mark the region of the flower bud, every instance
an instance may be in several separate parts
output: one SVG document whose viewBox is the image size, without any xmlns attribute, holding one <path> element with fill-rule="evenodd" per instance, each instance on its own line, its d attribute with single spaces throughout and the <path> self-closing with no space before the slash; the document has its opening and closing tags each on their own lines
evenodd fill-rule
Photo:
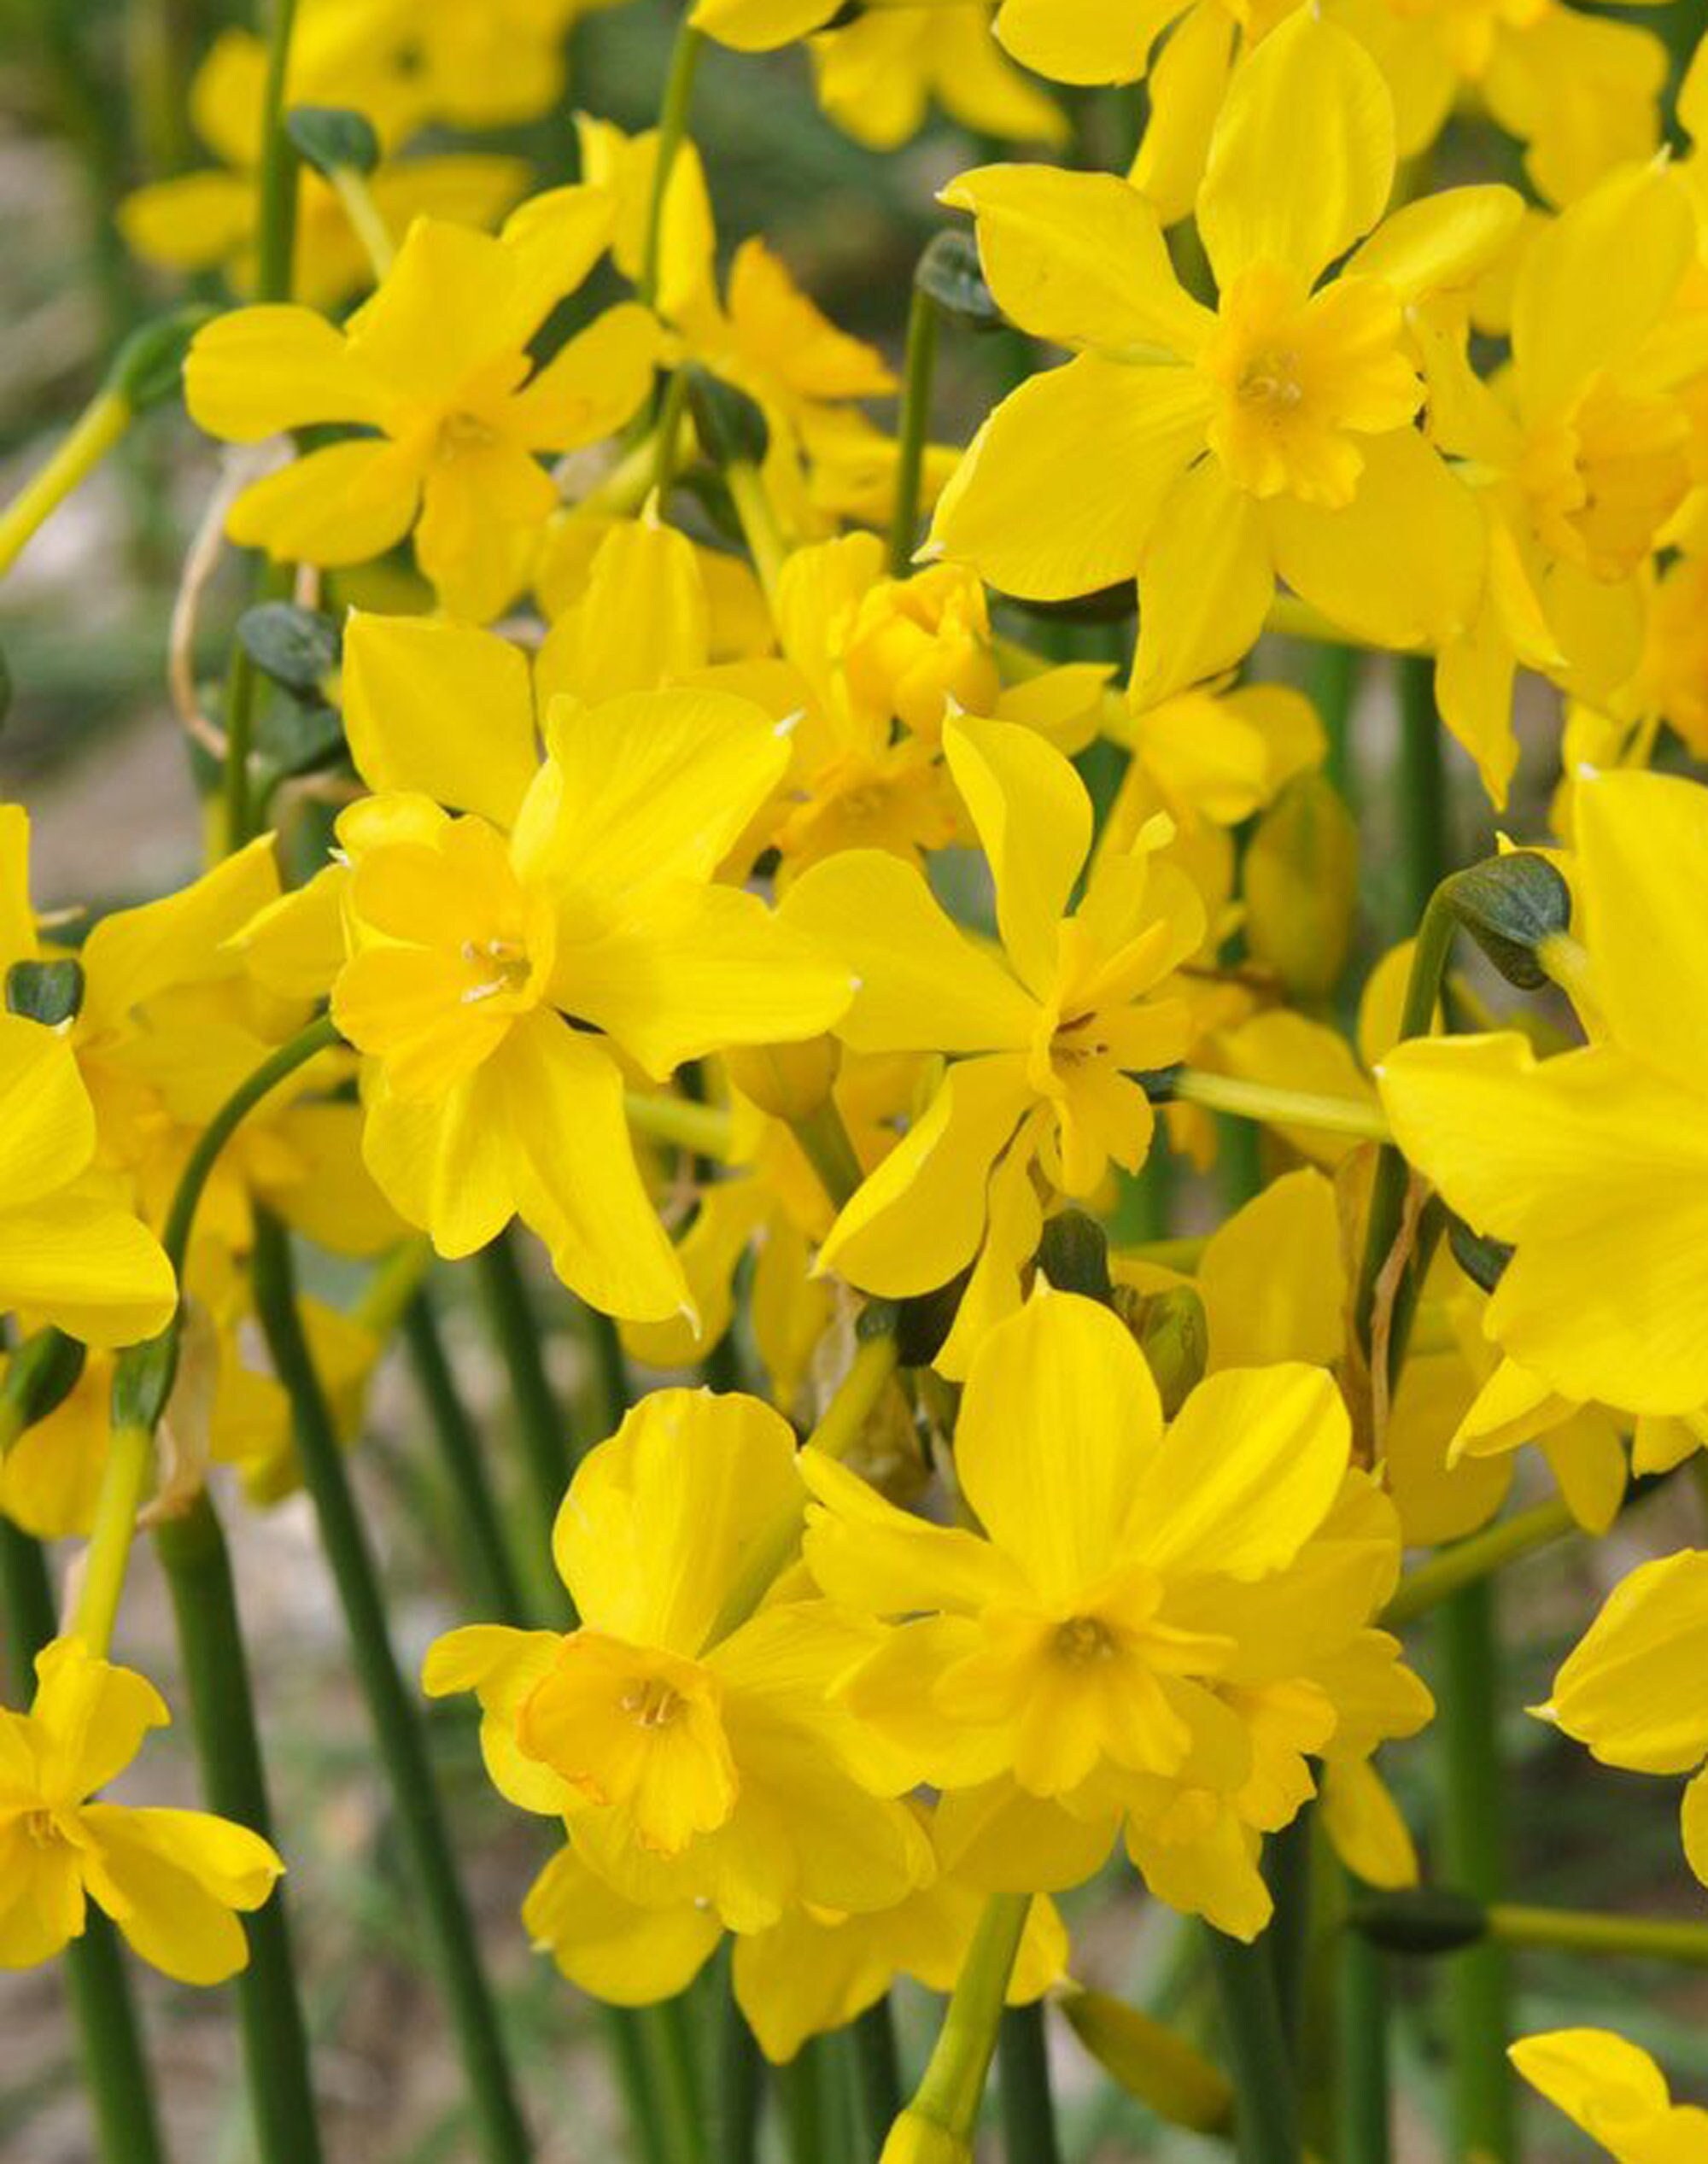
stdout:
<svg viewBox="0 0 1708 2164">
<path fill-rule="evenodd" d="M 6 1360 L 0 1397 L 0 1438 L 45 1420 L 69 1396 L 82 1376 L 87 1350 L 82 1343 L 50 1326 L 33 1333 Z"/>
<path fill-rule="evenodd" d="M 72 957 L 52 960 L 26 960 L 15 962 L 5 974 L 5 1007 L 8 1013 L 49 1027 L 57 1027 L 74 1018 L 82 1006 L 85 978 L 80 963 Z"/>
<path fill-rule="evenodd" d="M 956 227 L 939 232 L 923 250 L 915 273 L 915 287 L 929 297 L 945 318 L 962 329 L 983 335 L 1009 327 L 1007 320 L 984 276 L 976 242 L 971 235 Z"/>
<path fill-rule="evenodd" d="M 1044 1225 L 1038 1255 L 1038 1268 L 1052 1286 L 1110 1305 L 1114 1294 L 1108 1266 L 1107 1237 L 1103 1227 L 1081 1210 L 1067 1209 L 1050 1218 Z"/>
<path fill-rule="evenodd" d="M 1231 2124 L 1233 2097 L 1227 2078 L 1174 2032 L 1132 2006 L 1098 1991 L 1070 1991 L 1062 2007 L 1083 2045 L 1120 2086 L 1169 2124 L 1206 2134 L 1224 2133 Z"/>
<path fill-rule="evenodd" d="M 1292 996 L 1307 1000 L 1327 997 L 1342 974 L 1348 953 L 1357 902 L 1358 848 L 1355 826 L 1342 799 L 1325 775 L 1309 772 L 1295 777 L 1261 816 L 1245 856 L 1243 869 L 1247 942 L 1253 956 L 1274 970 Z"/>
<path fill-rule="evenodd" d="M 725 1068 L 734 1088 L 766 1114 L 792 1124 L 809 1118 L 828 1101 L 840 1067 L 840 1046 L 834 1037 L 825 1034 L 798 1043 L 729 1048 L 725 1054 Z"/>
<path fill-rule="evenodd" d="M 381 161 L 381 144 L 372 124 L 360 111 L 339 107 L 304 105 L 291 108 L 284 118 L 285 132 L 301 156 L 316 171 L 327 178 L 338 171 L 366 175 L 371 173 Z"/>
<path fill-rule="evenodd" d="M 1358 1900 L 1349 1913 L 1348 1922 L 1373 1944 L 1386 1950 L 1412 1955 L 1439 1955 L 1456 1952 L 1477 1943 L 1487 1935 L 1489 1918 L 1483 1905 L 1471 1897 L 1447 1889 L 1433 1887 L 1381 1892 Z"/>
<path fill-rule="evenodd" d="M 1569 933 L 1571 911 L 1571 892 L 1564 876 L 1547 858 L 1535 851 L 1513 851 L 1471 867 L 1449 880 L 1447 892 L 1454 915 L 1506 981 L 1519 989 L 1535 991 L 1550 980 L 1543 950 Z"/>
</svg>

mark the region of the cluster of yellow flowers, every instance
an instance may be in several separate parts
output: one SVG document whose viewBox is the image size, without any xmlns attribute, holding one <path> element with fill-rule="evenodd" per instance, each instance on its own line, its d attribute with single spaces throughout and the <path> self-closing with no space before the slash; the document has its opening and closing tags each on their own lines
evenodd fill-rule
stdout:
<svg viewBox="0 0 1708 2164">
<path fill-rule="evenodd" d="M 578 1457 L 535 1430 L 534 1502 L 566 1600 L 528 1571 L 431 1649 L 425 1692 L 477 1693 L 492 1782 L 562 1835 L 522 1915 L 568 1979 L 617 2008 L 673 1998 L 732 1939 L 727 1990 L 772 2062 L 864 2016 L 903 1975 L 954 1995 L 927 2079 L 882 2148 L 886 2164 L 966 2164 L 1001 2009 L 1054 1996 L 1153 2104 L 1161 2052 L 1079 1983 L 1057 1896 L 1124 1854 L 1151 1896 L 1258 1958 L 1218 1955 L 1243 2159 L 1297 2164 L 1299 2071 L 1276 2044 L 1278 1837 L 1313 1815 L 1377 1936 L 1431 1929 L 1417 1847 L 1376 1757 L 1435 1714 L 1395 1630 L 1545 1538 L 1607 1533 L 1630 1492 L 1708 1444 L 1708 43 L 1670 97 L 1655 31 L 1549 0 L 1433 6 L 1410 0 L 695 0 L 653 130 L 577 114 L 578 180 L 535 191 L 526 161 L 444 141 L 564 108 L 567 34 L 624 37 L 612 0 L 274 0 L 273 36 L 223 32 L 196 75 L 190 114 L 218 166 L 134 192 L 123 233 L 156 266 L 225 276 L 239 302 L 199 316 L 180 372 L 189 417 L 231 453 L 225 535 L 267 559 L 224 716 L 211 869 L 73 938 L 31 904 L 26 812 L 0 805 L 0 1303 L 16 1323 L 0 1389 L 0 1509 L 16 1534 L 85 1542 L 28 1712 L 0 1714 L 0 1965 L 38 1963 L 80 1939 L 91 1898 L 147 1961 L 198 1984 L 243 1968 L 243 1911 L 278 1907 L 262 1791 L 225 1788 L 226 1816 L 93 1802 L 167 1708 L 108 1653 L 137 1529 L 215 1538 L 213 1468 L 235 1466 L 252 1505 L 311 1488 L 395 1781 L 425 1769 L 338 1459 L 395 1326 L 432 1335 L 422 1287 L 434 1257 L 511 1272 L 519 1219 L 603 1352 L 615 1432 Z M 974 237 L 934 242 L 915 286 L 904 373 L 828 319 L 761 237 L 722 253 L 687 101 L 705 41 L 758 55 L 806 40 L 824 111 L 869 147 L 904 143 L 934 103 L 968 129 L 1082 161 L 982 163 L 942 190 Z M 1683 1853 L 1708 1885 L 1708 1552 L 1687 1549 L 1618 1581 L 1537 1711 L 1607 1765 L 1683 1775 Z M 1535 845 L 1412 863 L 1435 899 L 1349 994 L 1358 844 L 1344 799 L 1352 659 L 1404 676 L 1406 757 L 1383 772 L 1385 834 L 1426 827 L 1452 739 L 1491 816 L 1515 785 Z M 1619 2038 L 1578 2029 L 1515 2044 L 1518 2071 L 1629 2164 L 1708 2158 L 1708 2121 Z M 516 2156 L 438 1827 L 425 1787 L 407 1804 L 494 2160 Z M 964 446 L 930 441 L 933 354 L 968 323 L 1003 334 L 1012 384 Z M 1075 129 L 1092 87 L 1146 85 L 1130 169 L 1095 169 Z M 369 1266 L 354 1306 L 295 1297 L 287 1233 Z M 77 477 L 75 450 L 0 525 L 3 561 Z M 1459 2153 L 1510 2157 L 1495 2028 L 1496 2091 Z M 1530 1443 L 1561 1498 L 1501 1514 Z M 1313 705 L 1274 658 L 1342 661 Z M 512 1297 L 518 1397 L 544 1374 Z"/>
</svg>

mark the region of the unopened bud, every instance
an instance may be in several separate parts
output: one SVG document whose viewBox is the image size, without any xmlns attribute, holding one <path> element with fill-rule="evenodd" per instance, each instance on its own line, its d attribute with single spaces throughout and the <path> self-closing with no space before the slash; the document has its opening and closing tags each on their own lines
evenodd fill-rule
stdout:
<svg viewBox="0 0 1708 2164">
<path fill-rule="evenodd" d="M 303 160 L 325 177 L 342 170 L 365 175 L 373 173 L 381 161 L 381 145 L 374 126 L 359 110 L 335 107 L 304 105 L 292 108 L 285 115 L 285 132 Z"/>
<path fill-rule="evenodd" d="M 26 960 L 14 963 L 5 974 L 5 1004 L 8 1013 L 49 1027 L 56 1027 L 75 1017 L 81 1007 L 85 988 L 85 974 L 79 962 L 66 957 L 50 961 Z"/>
<path fill-rule="evenodd" d="M 180 1336 L 177 1317 L 156 1337 L 127 1348 L 120 1356 L 114 1371 L 112 1401 L 112 1419 L 114 1429 L 140 1428 L 151 1431 L 158 1426 L 170 1400 L 178 1365 Z"/>
<path fill-rule="evenodd" d="M 1087 1990 L 1069 1992 L 1062 2007 L 1083 2045 L 1122 2088 L 1168 2123 L 1208 2136 L 1225 2132 L 1231 2124 L 1233 2097 L 1227 2078 L 1176 2032 L 1125 2003 L 1101 1991 Z"/>
<path fill-rule="evenodd" d="M 1303 1000 L 1325 998 L 1342 975 L 1349 949 L 1357 903 L 1358 850 L 1356 828 L 1341 796 L 1324 775 L 1309 772 L 1295 777 L 1261 816 L 1247 851 L 1243 867 L 1247 944 L 1254 957 L 1275 971 L 1290 994 Z"/>
<path fill-rule="evenodd" d="M 215 310 L 201 305 L 184 307 L 139 327 L 123 342 L 108 371 L 104 389 L 123 401 L 132 413 L 140 413 L 177 395 L 181 385 L 184 360 L 195 333 L 214 317 Z"/>
<path fill-rule="evenodd" d="M 915 273 L 915 285 L 932 300 L 943 316 L 962 329 L 986 335 L 1008 327 L 1008 322 L 984 276 L 977 244 L 972 235 L 956 227 L 939 232 L 923 250 Z"/>
<path fill-rule="evenodd" d="M 1114 1305 L 1140 1346 L 1156 1383 L 1164 1418 L 1172 1420 L 1205 1373 L 1208 1354 L 1208 1325 L 1202 1301 L 1194 1286 L 1182 1284 L 1150 1295 L 1125 1285 L 1115 1287 Z"/>
<path fill-rule="evenodd" d="M 1439 1887 L 1398 1890 L 1367 1896 L 1354 1903 L 1348 1921 L 1374 1945 L 1395 1952 L 1424 1956 L 1451 1954 L 1478 1943 L 1488 1934 L 1488 1915 L 1483 1904 L 1470 1896 Z"/>
<path fill-rule="evenodd" d="M 1107 1237 L 1103 1227 L 1084 1212 L 1069 1208 L 1049 1219 L 1044 1228 L 1038 1255 L 1038 1267 L 1051 1286 L 1110 1305 L 1114 1296 L 1108 1264 Z"/>
<path fill-rule="evenodd" d="M 82 1376 L 85 1358 L 85 1346 L 56 1329 L 49 1327 L 33 1333 L 7 1359 L 0 1395 L 5 1414 L 0 1418 L 0 1434 L 19 1431 L 45 1420 L 69 1396 Z"/>
<path fill-rule="evenodd" d="M 725 1054 L 725 1067 L 735 1089 L 768 1115 L 791 1123 L 808 1119 L 828 1102 L 840 1067 L 840 1047 L 836 1039 L 827 1033 L 798 1043 L 731 1048 Z"/>
<path fill-rule="evenodd" d="M 1538 990 L 1550 979 L 1541 950 L 1569 932 L 1571 910 L 1571 892 L 1564 876 L 1550 861 L 1535 851 L 1515 851 L 1486 860 L 1452 877 L 1445 891 L 1455 917 L 1506 980 L 1521 990 Z"/>
</svg>

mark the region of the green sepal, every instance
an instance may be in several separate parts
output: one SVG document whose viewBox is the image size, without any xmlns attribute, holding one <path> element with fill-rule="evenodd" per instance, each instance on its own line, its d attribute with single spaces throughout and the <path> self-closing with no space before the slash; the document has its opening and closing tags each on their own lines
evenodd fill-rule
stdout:
<svg viewBox="0 0 1708 2164">
<path fill-rule="evenodd" d="M 332 106 L 303 105 L 293 107 L 285 115 L 285 132 L 304 161 L 326 178 L 339 171 L 371 174 L 381 162 L 382 148 L 373 125 L 358 110 Z"/>
<path fill-rule="evenodd" d="M 1455 919 L 1474 939 L 1506 981 L 1524 991 L 1539 990 L 1550 980 L 1537 952 L 1547 940 L 1569 932 L 1571 912 L 1571 891 L 1563 875 L 1547 858 L 1534 851 L 1516 851 L 1489 859 L 1454 876 L 1448 896 Z"/>
<path fill-rule="evenodd" d="M 120 1356 L 114 1369 L 111 1407 L 114 1429 L 141 1428 L 151 1432 L 159 1425 L 171 1396 L 178 1358 L 178 1326 L 176 1316 L 157 1336 L 127 1348 Z"/>
<path fill-rule="evenodd" d="M 11 965 L 5 976 L 5 1007 L 9 1014 L 50 1027 L 57 1027 L 74 1018 L 80 1009 L 85 992 L 85 973 L 79 962 L 69 956 L 49 960 L 21 960 Z"/>
<path fill-rule="evenodd" d="M 217 313 L 206 306 L 194 306 L 177 310 L 139 327 L 124 342 L 109 370 L 103 388 L 124 400 L 133 413 L 140 413 L 179 395 L 184 360 L 195 333 Z"/>
<path fill-rule="evenodd" d="M 1104 1229 L 1084 1212 L 1069 1208 L 1050 1218 L 1044 1227 L 1037 1259 L 1038 1267 L 1050 1284 L 1060 1290 L 1079 1294 L 1107 1305 L 1114 1300 L 1114 1287 L 1109 1270 L 1108 1240 Z"/>
<path fill-rule="evenodd" d="M 1515 1251 L 1512 1245 L 1476 1232 L 1461 1219 L 1449 1214 L 1447 1229 L 1449 1248 L 1461 1271 L 1484 1292 L 1492 1293 L 1498 1285 Z"/>
<path fill-rule="evenodd" d="M 928 296 L 946 320 L 976 334 L 985 335 L 1008 328 L 1008 322 L 984 276 L 976 243 L 970 234 L 952 227 L 937 234 L 921 253 L 915 274 L 915 287 Z"/>
<path fill-rule="evenodd" d="M 761 406 L 744 392 L 700 367 L 690 365 L 685 371 L 687 401 L 698 440 L 705 455 L 721 468 L 738 464 L 758 466 L 769 449 L 769 428 Z"/>
<path fill-rule="evenodd" d="M 0 1401 L 17 1413 L 19 1428 L 28 1428 L 47 1418 L 71 1395 L 83 1374 L 86 1354 L 85 1345 L 56 1328 L 49 1327 L 32 1333 L 6 1360 L 3 1383 L 0 1383 Z"/>
</svg>

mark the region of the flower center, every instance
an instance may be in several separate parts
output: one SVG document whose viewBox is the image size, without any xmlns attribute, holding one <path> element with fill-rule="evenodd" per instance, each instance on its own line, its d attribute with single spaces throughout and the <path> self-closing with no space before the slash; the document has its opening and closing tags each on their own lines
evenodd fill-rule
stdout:
<svg viewBox="0 0 1708 2164">
<path fill-rule="evenodd" d="M 678 1693 L 661 1677 L 655 1676 L 639 1678 L 618 1697 L 619 1708 L 644 1729 L 664 1728 L 674 1723 L 684 1710 L 684 1701 Z"/>
<path fill-rule="evenodd" d="M 1096 1617 L 1080 1616 L 1069 1618 L 1056 1628 L 1050 1646 L 1056 1659 L 1071 1667 L 1085 1667 L 1114 1658 L 1118 1650 L 1116 1638 L 1108 1627 Z"/>
<path fill-rule="evenodd" d="M 527 987 L 532 966 L 524 944 L 520 939 L 495 937 L 482 941 L 465 939 L 459 950 L 463 960 L 482 972 L 480 977 L 459 993 L 460 1003 L 468 1006 L 502 994 L 519 994 Z"/>
<path fill-rule="evenodd" d="M 1208 432 L 1212 447 L 1235 485 L 1261 500 L 1288 494 L 1301 501 L 1337 508 L 1352 501 L 1364 463 L 1357 436 L 1395 429 L 1408 423 L 1421 401 L 1422 386 L 1400 346 L 1404 319 L 1386 285 L 1354 275 L 1309 293 L 1296 272 L 1278 264 L 1258 261 L 1234 279 L 1221 297 L 1217 329 L 1205 346 L 1199 365 L 1216 395 Z"/>
<path fill-rule="evenodd" d="M 465 453 L 488 449 L 500 439 L 491 425 L 477 416 L 467 412 L 453 412 L 447 415 L 439 422 L 433 454 L 439 464 L 449 464 Z"/>
</svg>

